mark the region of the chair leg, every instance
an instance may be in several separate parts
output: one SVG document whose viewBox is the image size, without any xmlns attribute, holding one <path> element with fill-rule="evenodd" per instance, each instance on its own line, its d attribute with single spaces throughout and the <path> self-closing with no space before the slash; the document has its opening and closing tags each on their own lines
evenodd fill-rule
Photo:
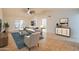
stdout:
<svg viewBox="0 0 79 59">
<path fill-rule="evenodd" d="M 37 44 L 38 46 L 39 48 L 39 43 Z"/>
<path fill-rule="evenodd" d="M 32 48 L 28 48 L 29 52 L 31 49 Z"/>
</svg>

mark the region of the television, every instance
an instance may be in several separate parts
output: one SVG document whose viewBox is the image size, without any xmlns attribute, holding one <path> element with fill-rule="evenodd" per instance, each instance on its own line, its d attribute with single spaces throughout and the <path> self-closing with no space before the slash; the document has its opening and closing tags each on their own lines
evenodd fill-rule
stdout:
<svg viewBox="0 0 79 59">
<path fill-rule="evenodd" d="M 68 18 L 61 18 L 59 22 L 62 24 L 68 24 Z"/>
<path fill-rule="evenodd" d="M 31 21 L 31 26 L 35 26 L 35 21 Z"/>
</svg>

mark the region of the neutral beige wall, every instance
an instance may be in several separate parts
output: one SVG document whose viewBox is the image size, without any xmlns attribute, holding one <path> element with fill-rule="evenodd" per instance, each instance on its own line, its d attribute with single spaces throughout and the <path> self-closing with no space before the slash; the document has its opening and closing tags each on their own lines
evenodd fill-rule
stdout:
<svg viewBox="0 0 79 59">
<path fill-rule="evenodd" d="M 52 9 L 54 8 L 50 9 L 35 9 L 36 13 L 36 14 L 32 16 L 33 15 L 29 16 L 25 15 L 25 13 L 23 9 L 19 8 L 12 8 L 14 9 L 10 8 L 6 8 L 8 9 L 3 9 L 3 13 L 4 21 L 7 21 L 10 25 L 10 30 L 14 30 L 14 21 L 18 19 L 20 19 L 25 20 L 25 21 L 27 24 L 27 26 L 30 25 L 30 21 L 35 18 L 39 20 L 41 20 L 43 18 L 47 18 L 47 31 L 50 33 L 55 33 L 56 23 L 59 22 L 59 19 L 64 17 L 65 18 L 69 18 L 69 25 L 71 29 L 71 35 L 72 33 L 71 37 L 74 38 L 78 38 L 79 39 L 79 26 L 78 28 L 79 22 L 79 10 L 77 7 L 76 9 L 74 8 L 71 9 L 71 8 L 66 9 L 68 8 L 64 8 L 60 9 L 62 8 L 58 9 L 57 8 L 55 9 L 56 8 Z M 2 18 L 2 9 L 0 9 L 0 15 Z M 79 40 L 77 40 L 75 41 L 79 41 Z M 50 16 L 52 17 L 47 17 Z"/>
<path fill-rule="evenodd" d="M 9 29 L 12 30 L 14 30 L 15 29 L 14 24 L 15 20 L 24 20 L 27 26 L 29 25 L 31 17 L 27 17 L 27 15 L 25 15 L 25 13 L 22 9 L 18 8 L 20 9 L 16 8 L 8 8 L 3 10 L 4 14 L 4 21 L 7 21 L 10 25 Z"/>
<path fill-rule="evenodd" d="M 45 17 L 47 16 L 47 10 L 43 9 L 45 10 L 43 11 L 40 9 L 35 9 L 36 13 L 35 11 L 35 14 L 31 15 L 27 15 L 24 13 L 27 13 L 23 10 L 25 9 L 19 8 L 4 8 L 3 11 L 4 17 L 4 21 L 7 21 L 10 25 L 9 29 L 12 30 L 16 29 L 14 27 L 14 21 L 19 19 L 20 20 L 24 20 L 26 22 L 26 26 L 29 26 L 30 25 L 30 21 L 34 19 L 36 19 L 40 20 Z M 39 26 L 40 26 L 40 25 L 39 24 Z"/>
<path fill-rule="evenodd" d="M 0 8 L 0 18 L 2 21 L 2 27 L 3 25 L 3 10 L 4 9 Z M 3 27 L 2 28 L 3 30 Z"/>
<path fill-rule="evenodd" d="M 1 7 L 0 10 L 0 18 L 3 19 L 3 12 Z"/>
<path fill-rule="evenodd" d="M 30 23 L 31 20 L 36 18 L 37 19 L 40 21 L 42 18 L 47 18 L 47 31 L 50 33 L 55 33 L 56 24 L 59 20 L 59 19 L 64 17 L 65 19 L 66 17 L 69 18 L 70 22 L 72 22 L 73 15 L 78 13 L 79 9 L 63 9 L 65 8 L 61 9 L 62 8 L 58 9 L 56 8 L 52 9 L 54 8 L 48 9 L 35 9 L 36 12 L 35 15 L 32 16 L 32 15 L 29 16 L 25 15 L 25 11 L 21 8 L 6 8 L 4 9 L 3 10 L 4 20 L 8 22 L 10 25 L 10 30 L 14 30 L 15 29 L 14 26 L 14 21 L 18 19 L 20 19 L 21 21 L 21 19 L 25 21 L 27 26 L 31 24 Z M 47 16 L 52 16 L 50 17 Z M 71 24 L 70 26 L 72 26 Z"/>
</svg>

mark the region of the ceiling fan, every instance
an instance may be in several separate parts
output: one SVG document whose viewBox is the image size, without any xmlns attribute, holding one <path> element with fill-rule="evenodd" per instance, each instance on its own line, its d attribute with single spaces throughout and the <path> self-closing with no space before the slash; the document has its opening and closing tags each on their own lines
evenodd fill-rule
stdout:
<svg viewBox="0 0 79 59">
<path fill-rule="evenodd" d="M 26 14 L 31 15 L 35 13 L 35 11 L 30 8 L 27 8 L 26 10 Z"/>
</svg>

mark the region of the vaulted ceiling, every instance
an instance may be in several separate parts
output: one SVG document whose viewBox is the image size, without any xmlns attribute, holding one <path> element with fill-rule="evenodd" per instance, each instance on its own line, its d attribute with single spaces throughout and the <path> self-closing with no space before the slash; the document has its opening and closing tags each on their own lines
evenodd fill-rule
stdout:
<svg viewBox="0 0 79 59">
<path fill-rule="evenodd" d="M 30 8 L 31 11 L 33 11 L 35 12 L 31 15 L 27 15 L 27 8 L 5 8 L 3 9 L 4 15 L 5 16 L 20 16 L 18 15 L 25 17 L 38 16 L 38 17 L 41 16 L 51 16 L 52 14 L 56 14 L 58 12 L 59 13 L 70 10 L 70 11 L 73 10 L 79 10 L 78 8 Z"/>
</svg>

